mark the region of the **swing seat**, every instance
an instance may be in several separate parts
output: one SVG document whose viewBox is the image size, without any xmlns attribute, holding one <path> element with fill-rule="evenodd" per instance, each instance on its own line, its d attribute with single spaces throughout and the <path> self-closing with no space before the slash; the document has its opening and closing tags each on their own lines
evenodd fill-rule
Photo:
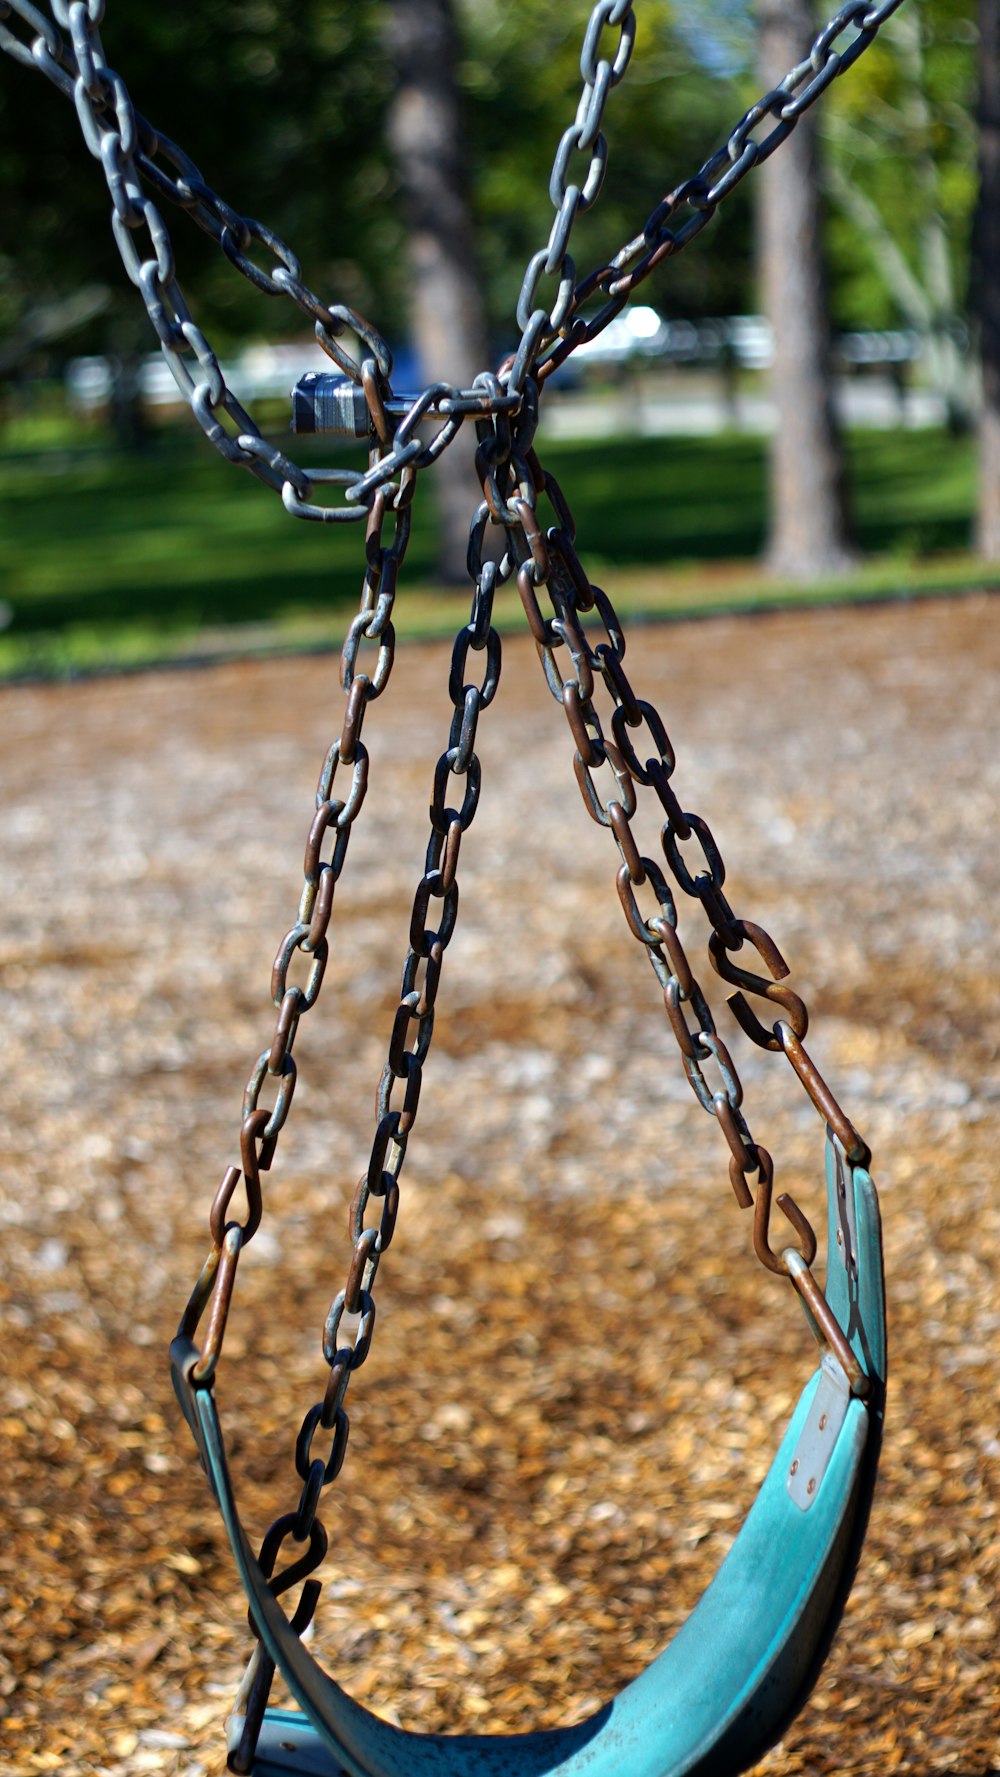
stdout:
<svg viewBox="0 0 1000 1777">
<path fill-rule="evenodd" d="M 776 1741 L 802 1705 L 821 1668 L 850 1588 L 866 1526 L 878 1464 L 885 1376 L 885 1315 L 878 1199 L 867 1171 L 851 1167 L 828 1130 L 827 1169 L 829 1224 L 827 1299 L 870 1381 L 866 1400 L 853 1395 L 841 1366 L 828 1351 L 803 1392 L 780 1449 L 730 1552 L 693 1613 L 660 1656 L 612 1700 L 578 1725 L 509 1736 L 417 1734 L 383 1722 L 348 1696 L 303 1647 L 271 1590 L 240 1524 L 211 1388 L 193 1386 L 177 1352 L 175 1375 L 182 1404 L 195 1430 L 263 1643 L 283 1675 L 301 1711 L 270 1709 L 265 1716 L 252 1767 L 253 1777 L 536 1777 L 555 1772 L 567 1777 L 720 1777 L 747 1769 Z"/>
</svg>

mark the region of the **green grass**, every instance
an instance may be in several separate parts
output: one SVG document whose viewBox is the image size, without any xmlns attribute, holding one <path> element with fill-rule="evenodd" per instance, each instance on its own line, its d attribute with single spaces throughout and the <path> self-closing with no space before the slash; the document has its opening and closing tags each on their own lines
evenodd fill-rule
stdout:
<svg viewBox="0 0 1000 1777">
<path fill-rule="evenodd" d="M 221 649 L 283 648 L 330 642 L 341 634 L 345 612 L 357 605 L 363 558 L 363 525 L 324 526 L 291 520 L 276 496 L 196 440 L 174 431 L 159 435 L 146 453 L 128 456 L 78 436 L 0 442 L 0 594 L 12 617 L 0 640 L 0 675 L 126 665 Z M 562 442 L 544 449 L 544 459 L 566 489 L 578 521 L 578 546 L 594 577 L 607 584 L 622 609 L 656 615 L 743 607 L 803 598 L 802 589 L 768 583 L 754 563 L 765 537 L 765 444 L 749 437 Z M 851 577 L 809 588 L 812 600 L 941 590 L 996 581 L 966 554 L 975 476 L 973 445 L 935 432 L 855 434 L 849 441 L 851 480 L 864 567 Z M 456 599 L 435 593 L 427 480 L 418 487 L 412 536 L 397 605 L 398 628 L 428 635 L 454 626 Z M 501 619 L 514 622 L 516 595 L 507 590 L 500 604 Z"/>
</svg>

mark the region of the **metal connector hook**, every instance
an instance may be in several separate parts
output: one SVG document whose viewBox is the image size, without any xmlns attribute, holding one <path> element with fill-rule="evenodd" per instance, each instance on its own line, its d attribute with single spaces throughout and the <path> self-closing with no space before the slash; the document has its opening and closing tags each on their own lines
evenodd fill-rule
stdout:
<svg viewBox="0 0 1000 1777">
<path fill-rule="evenodd" d="M 766 1150 L 759 1146 L 756 1150 L 758 1169 L 758 1180 L 754 1214 L 753 1243 L 755 1252 L 759 1260 L 766 1268 L 779 1275 L 789 1275 L 789 1267 L 783 1251 L 776 1254 L 770 1245 L 770 1222 L 773 1186 L 773 1161 Z M 799 1252 L 806 1267 L 813 1263 L 817 1250 L 817 1240 L 812 1226 L 793 1198 L 787 1192 L 777 1197 L 777 1205 L 795 1230 L 800 1243 Z"/>
</svg>

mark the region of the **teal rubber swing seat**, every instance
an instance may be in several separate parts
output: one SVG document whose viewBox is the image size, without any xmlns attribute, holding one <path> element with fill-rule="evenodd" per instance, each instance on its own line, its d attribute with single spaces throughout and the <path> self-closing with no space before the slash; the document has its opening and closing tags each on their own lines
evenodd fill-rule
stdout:
<svg viewBox="0 0 1000 1777">
<path fill-rule="evenodd" d="M 849 1592 L 868 1518 L 880 1447 L 886 1364 L 885 1315 L 880 1222 L 876 1192 L 866 1169 L 849 1164 L 836 1137 L 827 1130 L 828 1260 L 825 1297 L 864 1375 L 854 1386 L 829 1347 L 802 1395 L 772 1466 L 730 1552 L 697 1607 L 663 1653 L 612 1700 L 578 1725 L 509 1736 L 419 1734 L 394 1727 L 351 1699 L 315 1661 L 282 1610 L 239 1522 L 212 1386 L 197 1386 L 192 1377 L 198 1352 L 181 1338 L 172 1351 L 175 1385 L 215 1494 L 263 1644 L 301 1709 L 266 1711 L 251 1768 L 254 1777 L 542 1777 L 552 1772 L 568 1777 L 721 1777 L 746 1769 L 772 1745 L 802 1705 L 819 1672 Z"/>
</svg>

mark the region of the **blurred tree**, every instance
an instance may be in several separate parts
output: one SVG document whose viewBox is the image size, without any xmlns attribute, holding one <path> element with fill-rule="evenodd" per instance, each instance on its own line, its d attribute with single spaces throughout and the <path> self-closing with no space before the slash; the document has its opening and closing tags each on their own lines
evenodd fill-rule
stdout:
<svg viewBox="0 0 1000 1777">
<path fill-rule="evenodd" d="M 764 309 L 773 331 L 774 349 L 771 384 L 777 422 L 770 453 L 770 525 L 767 558 L 771 571 L 796 580 L 811 580 L 847 567 L 853 559 L 847 515 L 843 460 L 832 407 L 831 340 L 822 234 L 823 208 L 820 195 L 816 119 L 812 109 L 805 113 L 790 136 L 757 174 L 760 271 Z M 773 88 L 807 51 L 816 26 L 812 0 L 758 0 L 759 70 L 764 88 Z"/>
<path fill-rule="evenodd" d="M 363 308 L 377 301 L 385 326 L 399 322 L 403 279 L 379 274 L 397 264 L 403 219 L 386 201 L 390 178 L 380 124 L 391 82 L 371 11 L 344 0 L 305 0 L 291 8 L 270 0 L 206 0 L 192 9 L 109 6 L 102 36 L 109 62 L 123 72 L 136 107 L 196 160 L 209 183 L 237 209 L 266 221 L 299 252 L 312 287 Z M 44 80 L 0 55 L 0 311 L 7 326 L 36 304 L 97 282 L 113 294 L 107 310 L 80 335 L 82 344 L 98 351 L 153 344 L 134 291 L 126 284 L 109 225 L 110 204 L 100 168 L 85 150 L 73 108 Z M 249 330 L 274 337 L 303 331 L 301 317 L 285 302 L 266 303 L 179 210 L 164 202 L 165 215 L 177 249 L 179 279 L 214 343 L 226 348 Z"/>
<path fill-rule="evenodd" d="M 134 8 L 116 0 L 108 8 L 102 34 L 110 63 L 123 72 L 137 107 L 195 158 L 208 181 L 237 208 L 268 223 L 298 252 L 313 288 L 356 305 L 397 339 L 406 323 L 408 283 L 403 207 L 384 122 L 396 79 L 384 31 L 394 1 L 306 0 L 290 8 L 274 0 L 205 0 L 198 8 Z M 483 242 L 482 266 L 496 360 L 512 344 L 512 318 L 523 267 L 550 230 L 548 182 L 553 153 L 579 97 L 581 22 L 543 0 L 458 0 L 456 82 L 466 101 L 473 214 Z M 0 323 L 40 299 L 66 295 L 84 282 L 106 285 L 115 297 L 114 312 L 81 338 L 95 350 L 109 346 L 135 296 L 126 289 L 108 225 L 109 203 L 100 170 L 84 150 L 73 109 L 46 82 L 0 55 Z M 577 224 L 578 263 L 592 263 L 632 234 L 663 191 L 688 174 L 723 138 L 742 105 L 737 68 L 708 29 L 682 29 L 669 0 L 647 0 L 640 15 L 640 51 L 609 105 L 612 159 L 600 203 Z M 203 322 L 224 347 L 247 334 L 285 336 L 301 326 L 291 305 L 262 301 L 203 236 L 171 211 L 181 283 Z M 752 271 L 751 211 L 740 193 L 729 204 L 724 245 L 716 230 L 659 280 L 656 297 L 671 314 L 717 314 L 745 308 Z"/>
<path fill-rule="evenodd" d="M 553 217 L 548 190 L 553 157 L 561 136 L 574 117 L 581 87 L 580 54 L 586 6 L 572 16 L 549 0 L 458 0 L 464 52 L 458 75 L 468 96 L 476 220 L 494 327 L 504 352 L 514 345 L 513 316 L 526 261 L 548 239 Z M 609 95 L 605 125 L 610 150 L 605 184 L 593 209 L 577 217 L 570 247 L 581 275 L 635 235 L 661 196 L 691 174 L 725 140 L 745 101 L 737 59 L 716 34 L 729 2 L 702 8 L 693 27 L 689 2 L 680 8 L 670 0 L 645 0 L 637 10 L 637 46 L 625 78 Z M 744 311 L 751 294 L 753 278 L 752 207 L 744 187 L 727 205 L 725 222 L 701 237 L 696 250 L 670 262 L 648 286 L 648 299 L 669 316 L 699 317 Z"/>
<path fill-rule="evenodd" d="M 490 367 L 485 302 L 477 264 L 468 190 L 468 155 L 461 99 L 456 78 L 458 47 L 451 0 L 392 0 L 388 8 L 386 39 L 397 82 L 388 113 L 388 132 L 407 221 L 407 252 L 410 275 L 409 314 L 424 383 L 443 381 L 468 386 L 479 372 Z M 466 559 L 471 518 L 482 495 L 471 461 L 476 437 L 466 426 L 436 466 L 431 481 L 438 510 L 438 573 L 449 584 L 467 580 Z"/>
<path fill-rule="evenodd" d="M 909 326 L 921 336 L 929 381 L 942 394 L 952 429 L 965 430 L 970 422 L 971 389 L 965 354 L 964 313 L 969 261 L 970 223 L 975 190 L 975 47 L 974 0 L 930 0 L 924 7 L 901 7 L 877 44 L 824 101 L 827 183 L 838 216 L 833 231 L 839 321 L 853 327 Z"/>
<path fill-rule="evenodd" d="M 980 481 L 976 542 L 981 554 L 990 561 L 1000 560 L 1000 14 L 995 0 L 980 0 L 979 89 L 979 193 L 975 237 L 975 289 L 982 377 L 982 405 L 979 425 Z"/>
</svg>

